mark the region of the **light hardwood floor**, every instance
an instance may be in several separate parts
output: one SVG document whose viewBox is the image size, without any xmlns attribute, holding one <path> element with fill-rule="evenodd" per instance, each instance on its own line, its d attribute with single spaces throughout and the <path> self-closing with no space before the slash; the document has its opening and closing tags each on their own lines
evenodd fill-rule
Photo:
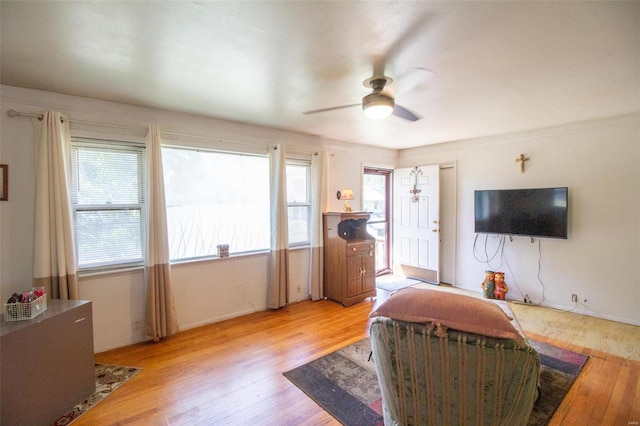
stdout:
<svg viewBox="0 0 640 426">
<path fill-rule="evenodd" d="M 340 424 L 285 378 L 282 373 L 368 336 L 369 311 L 388 295 L 380 290 L 377 298 L 347 308 L 330 301 L 296 303 L 277 311 L 261 312 L 182 332 L 158 344 L 144 343 L 97 354 L 96 362 L 142 367 L 144 370 L 78 420 L 75 425 L 333 425 Z M 545 335 L 528 330 L 526 324 L 536 322 L 528 319 L 521 324 L 530 337 L 591 355 L 588 363 L 553 418 L 551 424 L 636 425 L 640 420 L 640 362 L 582 346 L 573 341 L 562 341 L 551 331 L 558 327 L 568 329 L 572 324 L 548 324 Z"/>
</svg>

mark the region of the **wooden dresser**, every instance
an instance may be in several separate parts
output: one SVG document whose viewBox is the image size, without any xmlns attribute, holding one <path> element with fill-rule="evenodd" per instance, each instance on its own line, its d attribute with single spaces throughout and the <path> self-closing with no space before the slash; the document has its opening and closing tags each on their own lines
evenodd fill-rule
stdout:
<svg viewBox="0 0 640 426">
<path fill-rule="evenodd" d="M 367 232 L 366 225 L 370 217 L 370 213 L 362 212 L 329 212 L 324 214 L 324 293 L 326 297 L 347 306 L 360 302 L 369 297 L 374 297 L 376 293 L 375 282 L 375 238 Z"/>
</svg>

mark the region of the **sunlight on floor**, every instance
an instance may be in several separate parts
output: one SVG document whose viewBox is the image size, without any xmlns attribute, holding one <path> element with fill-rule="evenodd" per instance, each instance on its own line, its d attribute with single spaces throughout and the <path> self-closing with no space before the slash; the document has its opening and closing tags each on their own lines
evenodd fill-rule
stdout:
<svg viewBox="0 0 640 426">
<path fill-rule="evenodd" d="M 631 360 L 640 361 L 640 327 L 636 326 L 558 310 L 540 306 L 509 303 L 524 331 L 529 332 L 572 343 L 581 346 L 597 350 Z M 481 298 L 483 294 L 444 285 L 436 286 L 426 284 L 418 284 L 413 287 L 426 288 L 453 292 Z"/>
</svg>

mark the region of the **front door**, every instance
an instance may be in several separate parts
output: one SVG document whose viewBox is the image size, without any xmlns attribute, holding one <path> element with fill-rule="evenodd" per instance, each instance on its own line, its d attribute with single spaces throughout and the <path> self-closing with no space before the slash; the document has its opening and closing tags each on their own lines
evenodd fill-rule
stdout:
<svg viewBox="0 0 640 426">
<path fill-rule="evenodd" d="M 409 277 L 435 283 L 439 283 L 439 165 L 433 166 L 418 166 L 411 168 L 397 169 L 394 173 L 394 231 L 393 236 L 394 272 Z"/>
</svg>

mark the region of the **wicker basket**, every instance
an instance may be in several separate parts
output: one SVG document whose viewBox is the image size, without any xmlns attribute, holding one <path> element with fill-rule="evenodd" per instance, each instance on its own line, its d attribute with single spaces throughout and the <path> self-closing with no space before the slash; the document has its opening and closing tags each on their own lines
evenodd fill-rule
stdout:
<svg viewBox="0 0 640 426">
<path fill-rule="evenodd" d="M 33 319 L 47 309 L 47 299 L 46 294 L 31 302 L 25 303 L 4 303 L 4 321 L 16 321 Z"/>
</svg>

